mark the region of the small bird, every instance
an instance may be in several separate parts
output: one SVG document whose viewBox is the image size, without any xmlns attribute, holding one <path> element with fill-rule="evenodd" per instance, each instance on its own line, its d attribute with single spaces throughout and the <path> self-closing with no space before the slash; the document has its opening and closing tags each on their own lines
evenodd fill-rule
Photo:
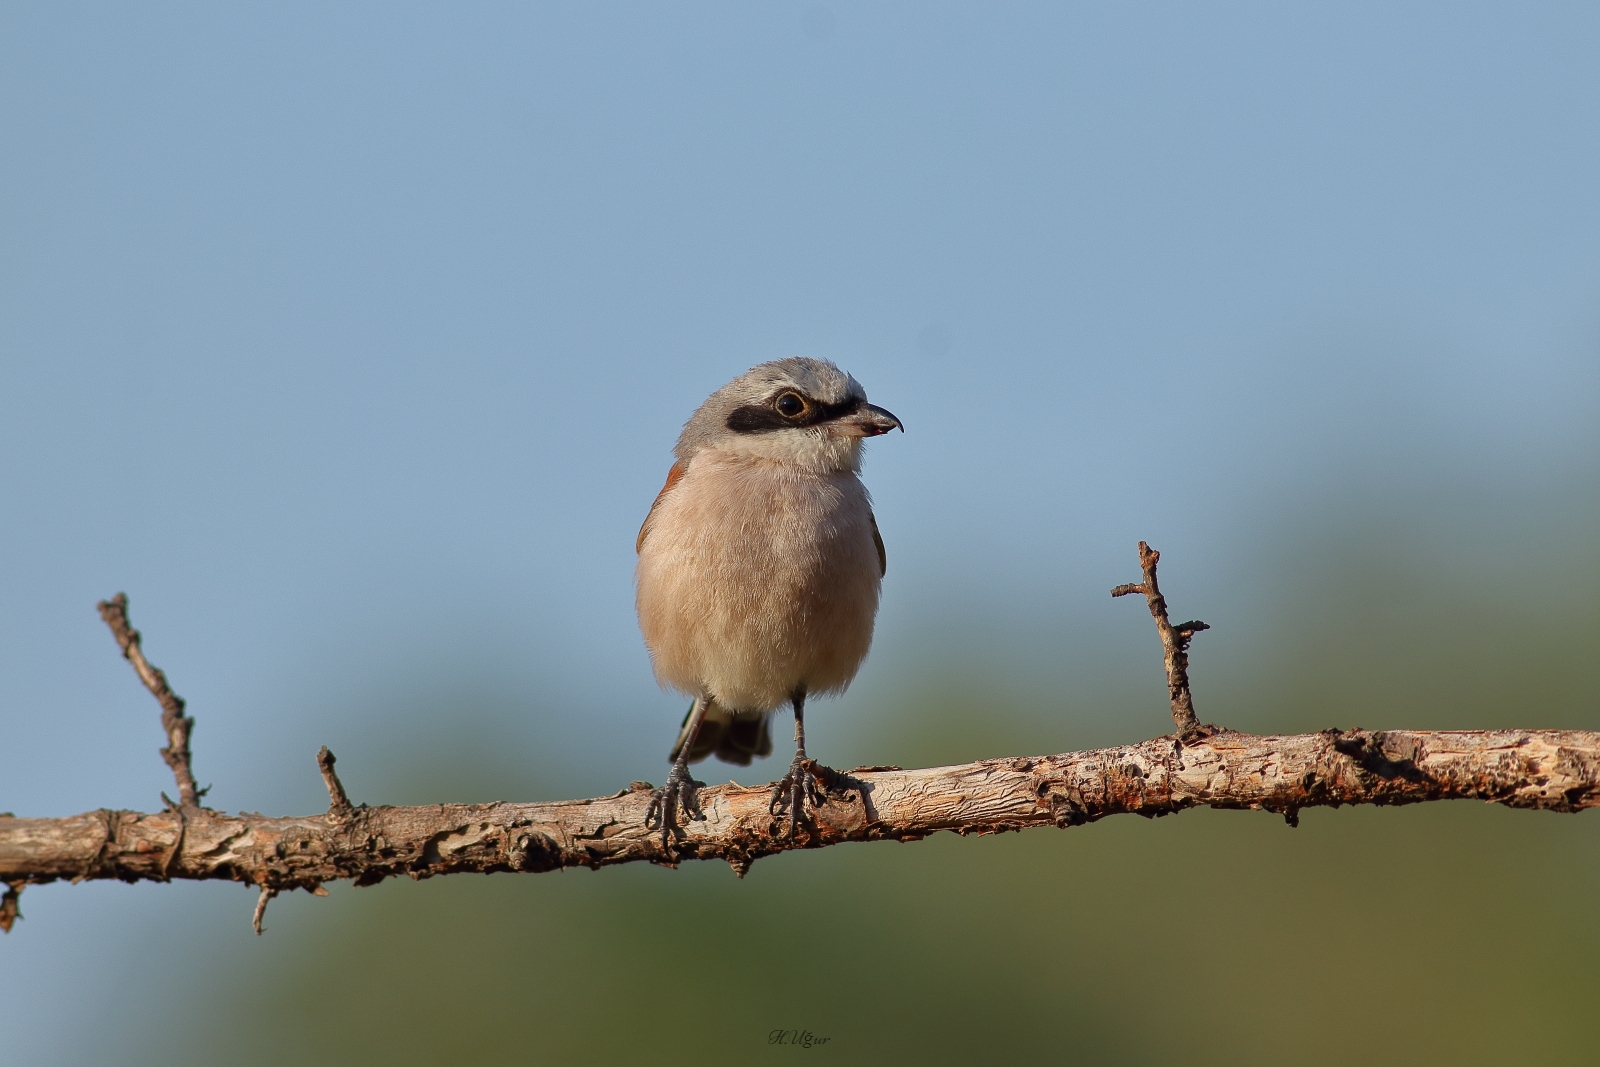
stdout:
<svg viewBox="0 0 1600 1067">
<path fill-rule="evenodd" d="M 798 834 L 803 803 L 819 806 L 825 799 L 806 753 L 803 717 L 807 695 L 842 693 L 869 651 L 886 557 L 868 494 L 859 477 L 863 439 L 904 427 L 891 412 L 868 403 L 862 385 L 829 361 L 790 357 L 758 365 L 713 393 L 687 422 L 674 450 L 676 459 L 637 536 L 637 611 L 658 682 L 694 698 L 669 758 L 673 763 L 666 785 L 654 792 L 646 820 L 668 843 L 680 808 L 690 819 L 704 819 L 688 764 L 711 754 L 740 765 L 771 753 L 768 719 L 785 702 L 794 710 L 796 754 L 785 777 L 775 787 L 769 809 L 776 816 L 789 812 L 791 838 Z"/>
</svg>

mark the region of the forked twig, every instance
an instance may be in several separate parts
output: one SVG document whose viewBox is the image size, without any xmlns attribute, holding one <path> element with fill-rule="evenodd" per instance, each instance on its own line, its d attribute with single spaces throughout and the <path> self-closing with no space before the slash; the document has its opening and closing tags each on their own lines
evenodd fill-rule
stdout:
<svg viewBox="0 0 1600 1067">
<path fill-rule="evenodd" d="M 1157 565 L 1161 554 L 1141 540 L 1138 549 L 1144 576 L 1144 583 L 1120 585 L 1110 590 L 1113 597 L 1143 593 L 1156 624 L 1164 652 L 1164 664 L 1168 682 L 1170 703 L 1177 736 L 1181 743 L 1188 744 L 1217 734 L 1221 730 L 1216 725 L 1200 723 L 1194 710 L 1188 674 L 1187 647 L 1195 634 L 1210 628 L 1206 623 L 1196 620 L 1174 625 L 1170 623 L 1165 600 L 1160 592 L 1157 577 Z"/>
</svg>

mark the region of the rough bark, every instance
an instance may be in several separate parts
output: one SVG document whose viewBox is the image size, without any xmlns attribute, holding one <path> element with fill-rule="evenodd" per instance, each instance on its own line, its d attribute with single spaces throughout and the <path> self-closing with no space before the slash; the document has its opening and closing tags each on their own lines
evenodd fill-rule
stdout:
<svg viewBox="0 0 1600 1067">
<path fill-rule="evenodd" d="M 350 879 L 364 885 L 402 874 L 416 879 L 459 872 L 540 871 L 641 861 L 670 864 L 689 859 L 723 859 L 742 874 L 755 859 L 775 852 L 855 841 L 919 839 L 935 832 L 994 833 L 1040 826 L 1074 826 L 1124 812 L 1154 817 L 1198 806 L 1268 810 L 1294 821 L 1301 808 L 1471 798 L 1517 807 L 1572 812 L 1600 805 L 1600 732 L 1523 730 L 1441 732 L 1332 730 L 1305 736 L 1248 735 L 1224 730 L 1187 746 L 1168 736 L 1124 747 L 924 769 L 864 768 L 835 776 L 813 826 L 793 841 L 769 812 L 770 786 L 718 786 L 701 792 L 706 820 L 690 823 L 668 848 L 643 823 L 650 787 L 640 782 L 614 796 L 572 801 L 346 808 L 319 815 L 280 818 L 189 808 L 149 814 L 105 809 L 59 820 L 0 817 L 0 881 L 223 879 L 257 884 L 266 896 L 291 888 L 318 889 L 325 880 Z"/>
</svg>

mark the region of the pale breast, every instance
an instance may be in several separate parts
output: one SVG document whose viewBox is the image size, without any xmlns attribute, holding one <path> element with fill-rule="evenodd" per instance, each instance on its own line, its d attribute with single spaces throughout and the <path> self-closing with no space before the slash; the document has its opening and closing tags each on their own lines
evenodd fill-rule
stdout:
<svg viewBox="0 0 1600 1067">
<path fill-rule="evenodd" d="M 799 687 L 815 694 L 842 690 L 854 676 L 870 645 L 881 580 L 869 499 L 854 472 L 819 473 L 708 449 L 697 454 L 679 482 L 659 502 L 640 546 L 637 599 L 640 623 L 660 682 L 692 695 L 710 695 L 732 710 L 759 713 L 781 705 Z"/>
</svg>

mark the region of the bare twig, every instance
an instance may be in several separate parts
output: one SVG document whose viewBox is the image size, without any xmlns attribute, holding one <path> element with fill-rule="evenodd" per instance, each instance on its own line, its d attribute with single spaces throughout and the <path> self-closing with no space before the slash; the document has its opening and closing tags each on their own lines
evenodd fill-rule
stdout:
<svg viewBox="0 0 1600 1067">
<path fill-rule="evenodd" d="M 268 901 L 278 894 L 278 890 L 265 885 L 262 885 L 253 913 L 252 924 L 255 933 L 259 936 L 264 932 L 263 921 Z"/>
<path fill-rule="evenodd" d="M 335 769 L 336 758 L 329 748 L 322 746 L 317 755 L 317 762 L 330 797 L 329 814 L 337 818 L 346 818 L 351 814 L 353 807 Z"/>
<path fill-rule="evenodd" d="M 1164 652 L 1164 664 L 1169 686 L 1169 697 L 1178 740 L 1185 745 L 1215 734 L 1220 730 L 1216 726 L 1199 722 L 1194 710 L 1187 670 L 1188 664 L 1187 649 L 1194 635 L 1210 626 L 1197 620 L 1173 625 L 1169 621 L 1166 602 L 1160 592 L 1157 577 L 1157 565 L 1161 555 L 1141 540 L 1138 547 L 1144 578 L 1144 583 L 1119 585 L 1111 590 L 1112 597 L 1143 593 L 1156 624 Z"/>
<path fill-rule="evenodd" d="M 124 593 L 119 593 L 110 600 L 99 602 L 98 609 L 102 618 L 111 630 L 124 655 L 132 664 L 140 679 L 162 706 L 162 725 L 167 735 L 169 745 L 159 751 L 174 775 L 180 794 L 180 804 L 189 807 L 198 807 L 205 790 L 198 789 L 191 769 L 190 734 L 194 725 L 194 718 L 185 716 L 185 702 L 173 692 L 163 672 L 149 663 L 142 651 L 140 632 L 130 626 L 127 613 L 128 600 Z"/>
<path fill-rule="evenodd" d="M 22 881 L 8 883 L 5 893 L 0 896 L 0 932 L 9 933 L 17 920 L 21 918 L 20 907 L 20 893 L 26 882 Z"/>
</svg>

